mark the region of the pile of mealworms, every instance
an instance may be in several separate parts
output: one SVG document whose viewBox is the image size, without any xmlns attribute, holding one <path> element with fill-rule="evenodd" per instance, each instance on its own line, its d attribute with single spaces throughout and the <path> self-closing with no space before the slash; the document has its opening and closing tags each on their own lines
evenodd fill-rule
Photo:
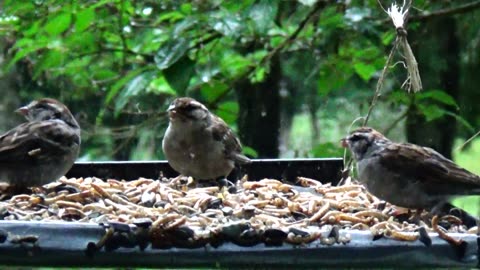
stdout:
<svg viewBox="0 0 480 270">
<path fill-rule="evenodd" d="M 279 244 L 286 242 L 293 244 L 301 244 L 319 240 L 321 244 L 348 243 L 350 239 L 349 230 L 364 230 L 371 231 L 373 237 L 384 237 L 406 241 L 414 241 L 432 230 L 426 213 L 417 213 L 395 207 L 369 194 L 363 186 L 349 179 L 342 185 L 337 186 L 302 177 L 297 177 L 297 183 L 291 184 L 272 179 L 265 179 L 258 181 L 250 181 L 245 177 L 237 182 L 234 189 L 216 186 L 198 187 L 198 183 L 191 184 L 190 178 L 181 178 L 155 180 L 142 178 L 133 181 L 105 180 L 93 177 L 68 179 L 64 177 L 57 181 L 33 190 L 32 194 L 20 194 L 0 202 L 0 220 L 66 221 L 85 222 L 104 224 L 114 230 L 128 232 L 130 228 L 148 228 L 147 238 L 157 247 L 202 245 L 226 240 L 241 245 L 252 245 L 262 242 L 268 244 Z M 439 223 L 447 232 L 475 233 L 477 228 L 466 228 L 457 217 L 448 215 L 440 218 Z"/>
</svg>

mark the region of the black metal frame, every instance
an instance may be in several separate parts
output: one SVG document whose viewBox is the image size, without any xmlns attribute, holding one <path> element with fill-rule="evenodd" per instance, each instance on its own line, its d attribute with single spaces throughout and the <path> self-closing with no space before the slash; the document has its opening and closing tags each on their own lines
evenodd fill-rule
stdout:
<svg viewBox="0 0 480 270">
<path fill-rule="evenodd" d="M 340 178 L 343 165 L 343 159 L 339 158 L 316 158 L 314 159 L 255 159 L 252 163 L 236 169 L 228 178 L 236 178 L 240 177 L 244 174 L 248 174 L 250 180 L 257 180 L 267 178 L 282 179 L 290 182 L 294 182 L 297 176 L 308 177 L 322 181 L 336 183 Z M 162 175 L 166 177 L 174 177 L 178 175 L 169 165 L 167 161 L 110 161 L 106 162 L 79 162 L 74 165 L 71 170 L 67 173 L 67 177 L 78 177 L 95 176 L 104 179 L 112 178 L 117 179 L 133 180 L 140 177 L 157 179 Z"/>
<path fill-rule="evenodd" d="M 322 267 L 396 267 L 414 268 L 425 267 L 467 267 L 472 268 L 478 266 L 476 235 L 451 234 L 452 236 L 460 238 L 468 243 L 464 254 L 459 254 L 456 249 L 432 233 L 432 245 L 427 247 L 419 241 L 413 242 L 405 242 L 383 238 L 372 242 L 372 234 L 367 231 L 350 231 L 352 242 L 345 244 L 323 245 L 316 241 L 306 245 L 294 246 L 287 244 L 277 247 L 271 247 L 260 244 L 253 247 L 241 247 L 231 243 L 226 243 L 216 248 L 209 246 L 191 249 L 184 248 L 154 249 L 148 247 L 143 251 L 138 247 L 116 249 L 112 251 L 101 250 L 87 256 L 87 247 L 89 243 L 96 243 L 105 233 L 105 228 L 95 224 L 84 224 L 64 222 L 52 223 L 39 222 L 31 223 L 26 222 L 2 221 L 1 230 L 8 231 L 11 237 L 17 235 L 38 235 L 38 246 L 27 243 L 12 243 L 7 240 L 0 247 L 0 265 L 70 266 L 127 267 L 231 267 L 251 268 L 255 266 L 263 268 Z M 325 230 L 324 235 L 329 234 Z"/>
</svg>

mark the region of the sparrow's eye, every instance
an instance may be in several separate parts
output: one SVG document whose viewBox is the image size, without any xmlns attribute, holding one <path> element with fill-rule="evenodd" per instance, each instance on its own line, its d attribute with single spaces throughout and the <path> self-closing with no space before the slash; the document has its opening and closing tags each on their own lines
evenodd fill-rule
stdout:
<svg viewBox="0 0 480 270">
<path fill-rule="evenodd" d="M 196 109 L 198 107 L 192 104 L 190 104 L 185 107 L 184 108 L 185 111 L 192 111 Z"/>
<path fill-rule="evenodd" d="M 361 140 L 362 138 L 363 137 L 356 134 L 354 136 L 353 134 L 350 138 L 350 141 L 354 142 L 357 141 Z"/>
<path fill-rule="evenodd" d="M 51 109 L 50 106 L 49 106 L 45 104 L 38 104 L 36 107 L 40 110 L 49 110 Z"/>
</svg>

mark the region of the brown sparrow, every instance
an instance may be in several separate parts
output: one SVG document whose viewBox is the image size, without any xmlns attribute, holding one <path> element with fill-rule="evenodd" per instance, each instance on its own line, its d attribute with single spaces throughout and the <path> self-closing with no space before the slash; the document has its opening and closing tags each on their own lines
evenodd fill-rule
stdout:
<svg viewBox="0 0 480 270">
<path fill-rule="evenodd" d="M 358 178 L 366 187 L 369 192 L 378 197 L 397 206 L 419 210 L 424 209 L 430 210 L 433 215 L 431 221 L 432 229 L 438 233 L 439 237 L 462 249 L 466 247 L 466 242 L 447 235 L 438 225 L 439 215 L 449 213 L 459 217 L 467 227 L 472 227 L 478 224 L 478 219 L 470 215 L 464 211 L 453 206 L 448 201 L 452 196 L 480 194 L 480 177 L 460 167 L 431 148 L 424 147 L 408 143 L 396 143 L 391 141 L 374 129 L 367 127 L 361 127 L 342 140 L 342 145 L 350 149 L 357 163 Z"/>
<path fill-rule="evenodd" d="M 77 122 L 67 107 L 58 101 L 50 98 L 44 98 L 32 102 L 26 106 L 19 108 L 16 112 L 24 115 L 28 122 L 22 124 L 0 136 L 0 181 L 5 182 L 16 188 L 21 189 L 33 186 L 40 186 L 51 181 L 55 181 L 66 173 L 72 166 L 79 153 L 80 141 L 80 128 Z"/>
<path fill-rule="evenodd" d="M 250 159 L 241 154 L 242 148 L 239 140 L 225 122 L 220 118 L 209 111 L 203 104 L 189 97 L 182 97 L 174 100 L 167 110 L 169 117 L 169 124 L 164 136 L 162 147 L 165 155 L 171 167 L 182 175 L 186 176 L 190 176 L 198 180 L 216 179 L 220 177 L 224 178 L 230 174 L 236 164 L 245 164 L 250 162 Z"/>
<path fill-rule="evenodd" d="M 408 143 L 396 143 L 391 141 L 374 129 L 367 127 L 363 127 L 354 131 L 348 136 L 342 140 L 342 145 L 350 149 L 357 163 L 358 178 L 366 186 L 367 190 L 376 196 L 397 206 L 415 209 L 421 209 L 438 210 L 446 204 L 451 197 L 461 195 L 469 195 L 480 194 L 480 177 L 460 167 L 431 148 L 424 147 Z"/>
</svg>

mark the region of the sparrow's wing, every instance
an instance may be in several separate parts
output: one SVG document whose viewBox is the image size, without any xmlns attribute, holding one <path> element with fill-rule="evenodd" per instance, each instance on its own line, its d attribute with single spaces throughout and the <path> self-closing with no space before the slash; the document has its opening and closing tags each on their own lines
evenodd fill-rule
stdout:
<svg viewBox="0 0 480 270">
<path fill-rule="evenodd" d="M 66 128 L 65 124 L 59 121 L 30 122 L 22 124 L 0 136 L 0 164 L 16 163 L 21 162 L 37 162 L 48 157 L 54 158 L 59 155 L 69 151 L 74 144 L 79 145 L 80 143 L 78 134 L 70 128 Z"/>
<path fill-rule="evenodd" d="M 233 160 L 239 164 L 244 164 L 252 162 L 249 158 L 241 154 L 242 150 L 241 144 L 239 140 L 228 126 L 220 117 L 214 116 L 216 118 L 212 122 L 211 129 L 214 139 L 223 143 L 224 147 L 224 152 L 228 158 Z"/>
<path fill-rule="evenodd" d="M 421 183 L 428 192 L 440 194 L 449 194 L 453 195 L 458 194 L 480 193 L 480 177 L 462 168 L 433 149 L 406 143 L 393 143 L 378 153 L 382 166 L 399 175 L 404 175 Z"/>
</svg>

